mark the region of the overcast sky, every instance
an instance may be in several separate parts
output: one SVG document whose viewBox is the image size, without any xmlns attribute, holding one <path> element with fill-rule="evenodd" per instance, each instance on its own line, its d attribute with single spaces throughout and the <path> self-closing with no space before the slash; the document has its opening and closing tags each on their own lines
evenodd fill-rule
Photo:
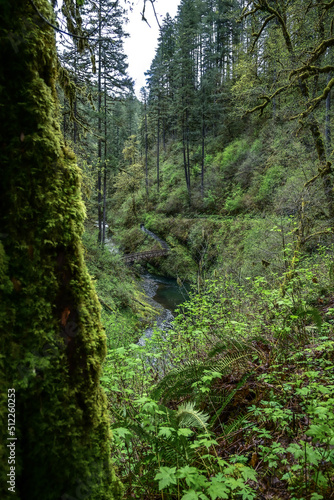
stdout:
<svg viewBox="0 0 334 500">
<path fill-rule="evenodd" d="M 159 35 L 159 28 L 156 21 L 150 1 L 147 0 L 146 5 L 145 16 L 151 27 L 141 20 L 141 14 L 144 0 L 134 0 L 133 11 L 128 13 L 129 23 L 125 25 L 125 31 L 131 35 L 125 41 L 124 46 L 124 50 L 128 57 L 129 68 L 128 73 L 135 81 L 135 93 L 139 98 L 140 90 L 145 84 L 145 78 L 144 73 L 149 70 L 152 61 L 154 57 L 157 44 L 157 40 Z M 159 19 L 160 25 L 167 12 L 174 18 L 177 12 L 177 8 L 181 0 L 156 0 L 154 4 Z"/>
</svg>

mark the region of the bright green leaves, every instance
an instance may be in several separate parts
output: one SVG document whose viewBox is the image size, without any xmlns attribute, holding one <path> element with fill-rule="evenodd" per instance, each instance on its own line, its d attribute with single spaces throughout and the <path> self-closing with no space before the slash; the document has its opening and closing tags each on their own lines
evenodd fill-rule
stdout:
<svg viewBox="0 0 334 500">
<path fill-rule="evenodd" d="M 212 483 L 208 488 L 208 492 L 210 496 L 211 500 L 222 499 L 228 499 L 230 490 L 227 485 L 223 482 L 222 482 L 220 478 L 221 474 L 220 474 L 213 478 L 212 479 Z"/>
<path fill-rule="evenodd" d="M 158 434 L 158 437 L 162 437 L 169 438 L 171 437 L 174 432 L 175 434 L 175 429 L 172 427 L 160 427 Z"/>
<path fill-rule="evenodd" d="M 257 482 L 256 473 L 252 468 L 239 464 L 229 465 L 225 462 L 224 472 L 219 472 L 208 479 L 205 472 L 195 467 L 187 466 L 179 468 L 159 467 L 159 473 L 155 475 L 155 480 L 159 482 L 159 490 L 166 489 L 178 483 L 184 493 L 180 500 L 203 499 L 201 500 L 231 499 L 235 493 L 245 500 L 250 500 L 255 499 L 257 494 L 247 483 L 248 480 Z M 185 486 L 189 487 L 186 491 Z"/>
<path fill-rule="evenodd" d="M 198 493 L 194 490 L 191 489 L 181 497 L 181 500 L 198 500 L 198 499 L 202 500 L 206 500 L 209 498 L 205 495 L 200 493 Z"/>
<path fill-rule="evenodd" d="M 160 472 L 156 474 L 155 479 L 159 481 L 159 490 L 161 490 L 171 485 L 172 484 L 176 484 L 177 480 L 175 475 L 176 469 L 176 467 L 171 468 L 167 467 L 160 467 Z"/>
<path fill-rule="evenodd" d="M 121 438 L 126 439 L 132 436 L 132 432 L 125 428 L 120 427 L 118 428 L 113 429 L 113 432 L 114 436 L 118 436 Z"/>
</svg>

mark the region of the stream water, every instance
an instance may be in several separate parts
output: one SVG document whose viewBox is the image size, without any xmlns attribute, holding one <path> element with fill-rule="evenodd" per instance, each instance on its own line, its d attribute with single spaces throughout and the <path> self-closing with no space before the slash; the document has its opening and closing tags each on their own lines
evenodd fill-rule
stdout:
<svg viewBox="0 0 334 500">
<path fill-rule="evenodd" d="M 146 329 L 137 344 L 144 345 L 146 339 L 151 337 L 155 325 L 163 330 L 169 329 L 174 318 L 174 314 L 177 307 L 185 301 L 188 297 L 188 289 L 187 285 L 179 286 L 176 279 L 159 276 L 145 271 L 142 275 L 142 286 L 152 306 L 159 311 L 155 319 L 154 325 Z M 111 239 L 106 237 L 105 244 L 111 253 L 119 253 L 118 249 Z M 167 248 L 169 248 L 167 244 L 161 240 L 155 235 L 141 226 L 142 230 L 161 242 L 165 244 Z"/>
<path fill-rule="evenodd" d="M 145 281 L 152 284 L 155 293 L 153 299 L 160 305 L 174 313 L 177 307 L 185 301 L 188 297 L 188 291 L 187 286 L 179 286 L 176 279 L 155 275 L 146 271 L 142 276 Z"/>
<path fill-rule="evenodd" d="M 177 283 L 177 279 L 163 277 L 152 274 L 146 271 L 142 276 L 143 282 L 142 286 L 146 294 L 150 299 L 151 304 L 158 309 L 159 313 L 155 319 L 155 323 L 157 327 L 165 330 L 169 329 L 174 318 L 175 309 L 188 298 L 188 295 L 186 287 L 180 287 Z M 144 345 L 146 339 L 151 337 L 154 327 L 152 326 L 147 328 L 138 343 Z"/>
</svg>

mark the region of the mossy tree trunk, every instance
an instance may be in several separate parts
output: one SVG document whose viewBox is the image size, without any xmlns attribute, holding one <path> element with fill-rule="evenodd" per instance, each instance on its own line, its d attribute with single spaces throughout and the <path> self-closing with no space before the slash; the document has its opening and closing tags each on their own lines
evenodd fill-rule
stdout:
<svg viewBox="0 0 334 500">
<path fill-rule="evenodd" d="M 57 63 L 54 32 L 37 15 L 28 0 L 2 0 L 0 7 L 0 112 L 1 172 L 0 195 L 0 385 L 1 389 L 0 486 L 0 499 L 55 500 L 112 499 L 121 497 L 121 486 L 115 477 L 110 458 L 110 436 L 105 397 L 99 385 L 101 363 L 105 354 L 105 338 L 100 324 L 98 300 L 85 266 L 80 236 L 83 230 L 84 210 L 80 195 L 80 175 L 73 153 L 65 147 L 59 125 L 56 90 Z M 14 389 L 16 401 L 15 458 L 15 493 L 8 490 L 9 457 L 7 421 L 7 389 Z M 35 0 L 36 6 L 47 19 L 53 18 L 48 0 Z"/>
</svg>

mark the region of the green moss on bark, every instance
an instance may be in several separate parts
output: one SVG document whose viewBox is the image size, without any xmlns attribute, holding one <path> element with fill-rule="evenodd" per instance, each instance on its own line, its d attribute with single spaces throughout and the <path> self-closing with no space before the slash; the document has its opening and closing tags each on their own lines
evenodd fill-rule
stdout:
<svg viewBox="0 0 334 500">
<path fill-rule="evenodd" d="M 107 500 L 121 498 L 121 486 L 116 478 L 111 462 L 110 436 L 105 397 L 99 385 L 101 364 L 105 354 L 105 339 L 100 322 L 100 310 L 96 294 L 84 263 L 81 241 L 85 212 L 80 196 L 80 175 L 73 153 L 66 148 L 59 127 L 55 86 L 57 66 L 54 33 L 34 12 L 27 0 L 8 0 L 1 3 L 0 57 L 1 61 L 0 87 L 1 171 L 0 206 L 1 239 L 0 252 L 0 382 L 1 386 L 0 493 L 1 498 L 38 500 L 73 499 Z M 16 430 L 15 493 L 8 491 L 7 408 L 7 388 L 14 388 L 16 392 Z M 38 0 L 35 4 L 48 19 L 52 14 L 47 0 Z"/>
</svg>

